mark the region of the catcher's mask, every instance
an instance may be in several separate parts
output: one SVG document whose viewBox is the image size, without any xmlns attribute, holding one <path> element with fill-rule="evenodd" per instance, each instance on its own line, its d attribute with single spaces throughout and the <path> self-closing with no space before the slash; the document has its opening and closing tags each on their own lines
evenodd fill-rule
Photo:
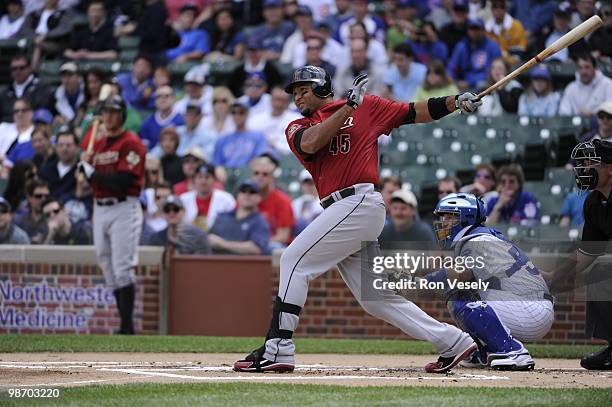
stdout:
<svg viewBox="0 0 612 407">
<path fill-rule="evenodd" d="M 574 170 L 575 174 L 577 187 L 582 191 L 589 191 L 595 189 L 599 181 L 597 167 L 602 164 L 607 164 L 612 163 L 612 143 L 596 139 L 596 140 L 580 143 L 572 150 L 571 157 L 575 162 Z"/>
</svg>

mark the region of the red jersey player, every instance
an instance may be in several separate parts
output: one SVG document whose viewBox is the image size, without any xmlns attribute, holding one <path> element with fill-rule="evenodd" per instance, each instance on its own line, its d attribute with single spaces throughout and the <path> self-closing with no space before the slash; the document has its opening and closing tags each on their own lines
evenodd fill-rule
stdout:
<svg viewBox="0 0 612 407">
<path fill-rule="evenodd" d="M 286 91 L 294 96 L 296 104 L 304 117 L 290 123 L 286 130 L 288 145 L 312 176 L 325 209 L 289 246 L 281 256 L 279 290 L 274 303 L 272 321 L 263 346 L 234 364 L 234 370 L 248 372 L 293 371 L 295 348 L 291 337 L 297 326 L 301 309 L 305 303 L 309 281 L 337 265 L 341 275 L 356 298 L 367 312 L 399 328 L 411 337 L 430 341 L 441 355 L 438 361 L 426 366 L 426 371 L 440 373 L 448 371 L 478 347 L 468 334 L 453 326 L 436 321 L 411 302 L 391 291 L 373 289 L 373 281 L 382 277 L 372 272 L 372 267 L 362 268 L 362 256 L 369 258 L 378 253 L 377 238 L 384 226 L 385 208 L 381 194 L 373 189 L 378 180 L 378 137 L 403 124 L 421 123 L 439 119 L 458 109 L 466 113 L 473 113 L 481 103 L 474 94 L 433 98 L 427 101 L 405 104 L 365 95 L 367 75 L 363 74 L 355 78 L 346 100 L 333 101 L 333 91 L 330 77 L 322 68 L 308 66 L 295 70 Z"/>
</svg>

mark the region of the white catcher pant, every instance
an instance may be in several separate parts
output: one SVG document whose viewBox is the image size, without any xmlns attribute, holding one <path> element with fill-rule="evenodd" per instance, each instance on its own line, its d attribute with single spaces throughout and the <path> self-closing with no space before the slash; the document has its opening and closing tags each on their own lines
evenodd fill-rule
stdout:
<svg viewBox="0 0 612 407">
<path fill-rule="evenodd" d="M 371 265 L 368 266 L 369 273 L 365 272 L 362 281 L 362 242 L 366 241 L 375 242 L 384 227 L 385 208 L 381 194 L 374 191 L 373 184 L 356 184 L 357 194 L 336 202 L 325 210 L 290 244 L 281 257 L 280 268 L 280 279 L 278 295 L 283 302 L 303 307 L 306 301 L 309 282 L 337 265 L 342 277 L 353 294 L 367 312 L 397 327 L 411 337 L 432 343 L 439 353 L 445 356 L 454 354 L 453 346 L 468 335 L 457 328 L 435 320 L 411 302 L 391 291 L 371 290 L 373 279 L 381 276 L 372 273 Z M 265 357 L 274 360 L 275 357 L 293 352 L 294 347 L 290 340 L 277 340 L 267 340 Z M 280 313 L 280 329 L 295 331 L 298 324 L 298 316 L 287 313 Z M 362 284 L 367 284 L 368 295 L 367 300 L 362 299 Z"/>
<path fill-rule="evenodd" d="M 554 320 L 554 313 L 553 304 L 547 300 L 532 301 L 519 300 L 515 301 L 486 301 L 494 309 L 503 325 L 507 328 L 512 336 L 520 341 L 533 342 L 542 338 L 549 332 Z"/>
</svg>

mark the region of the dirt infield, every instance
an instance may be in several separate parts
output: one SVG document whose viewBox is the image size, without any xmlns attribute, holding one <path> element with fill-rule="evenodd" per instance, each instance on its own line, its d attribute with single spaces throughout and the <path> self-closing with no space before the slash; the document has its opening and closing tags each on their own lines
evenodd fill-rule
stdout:
<svg viewBox="0 0 612 407">
<path fill-rule="evenodd" d="M 230 365 L 242 354 L 144 353 L 14 353 L 0 355 L 0 387 L 28 386 L 33 387 L 52 386 L 57 387 L 96 384 L 115 384 L 153 382 L 159 383 L 232 382 L 247 382 L 306 383 L 360 386 L 373 385 L 388 385 L 510 387 L 579 388 L 612 388 L 612 372 L 590 372 L 580 368 L 577 360 L 559 359 L 537 359 L 536 370 L 529 372 L 506 372 L 457 368 L 449 375 L 426 374 L 421 367 L 431 361 L 433 356 L 336 355 L 320 354 L 300 355 L 297 359 L 298 366 L 293 374 L 249 374 L 233 372 Z"/>
</svg>

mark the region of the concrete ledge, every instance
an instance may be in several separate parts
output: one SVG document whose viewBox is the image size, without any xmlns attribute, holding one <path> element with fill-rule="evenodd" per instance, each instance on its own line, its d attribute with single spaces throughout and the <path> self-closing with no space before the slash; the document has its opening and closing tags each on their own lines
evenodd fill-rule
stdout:
<svg viewBox="0 0 612 407">
<path fill-rule="evenodd" d="M 94 246 L 81 246 L 39 245 L 24 246 L 22 245 L 0 245 L 0 263 L 27 263 L 32 264 L 36 263 L 53 264 L 97 264 Z M 161 264 L 164 250 L 162 247 L 142 246 L 139 249 L 139 265 L 144 266 L 152 266 Z"/>
</svg>

